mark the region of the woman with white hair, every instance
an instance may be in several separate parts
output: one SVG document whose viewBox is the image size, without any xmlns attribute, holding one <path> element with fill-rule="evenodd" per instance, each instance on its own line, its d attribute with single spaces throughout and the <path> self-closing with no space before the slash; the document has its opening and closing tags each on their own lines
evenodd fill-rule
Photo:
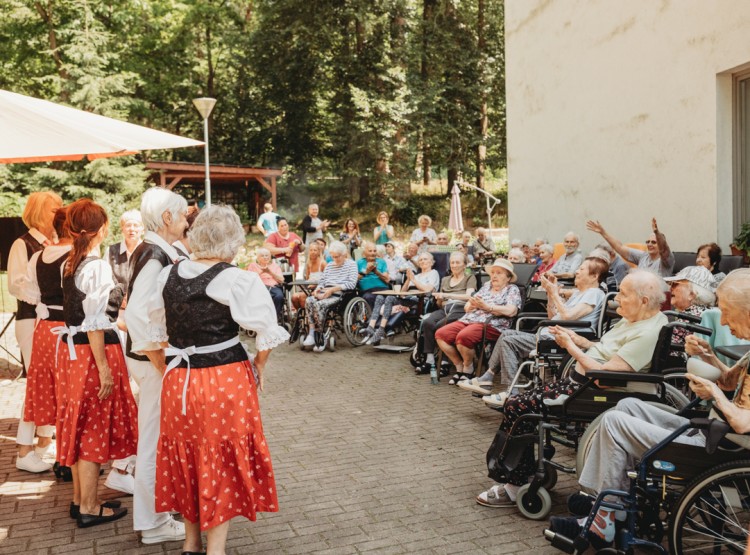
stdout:
<svg viewBox="0 0 750 555">
<path fill-rule="evenodd" d="M 521 248 L 515 247 L 508 252 L 507 258 L 511 263 L 516 264 L 521 264 L 526 263 L 526 256 Z"/>
<path fill-rule="evenodd" d="M 278 510 L 274 476 L 268 447 L 264 438 L 256 390 L 263 388 L 264 371 L 271 349 L 287 340 L 288 333 L 276 324 L 274 307 L 266 287 L 256 274 L 239 269 L 230 263 L 246 240 L 239 218 L 231 207 L 214 205 L 201 211 L 189 236 L 195 259 L 181 261 L 162 270 L 158 276 L 150 307 L 152 341 L 168 341 L 167 355 L 174 355 L 173 361 L 159 369 L 164 372 L 157 463 L 156 509 L 161 512 L 176 511 L 184 515 L 186 535 L 182 552 L 204 552 L 200 532 L 207 531 L 207 552 L 224 553 L 229 521 L 237 515 L 255 521 L 257 512 L 274 512 Z M 257 352 L 251 361 L 238 336 L 240 328 L 254 331 Z"/>
<path fill-rule="evenodd" d="M 167 513 L 154 511 L 156 452 L 159 433 L 159 402 L 162 385 L 162 370 L 164 358 L 163 346 L 150 338 L 148 331 L 151 324 L 148 312 L 148 304 L 155 288 L 158 276 L 162 269 L 178 260 L 180 255 L 173 245 L 183 234 L 188 225 L 187 218 L 187 200 L 170 190 L 156 186 L 147 190 L 142 197 L 140 212 L 146 231 L 143 242 L 136 248 L 131 257 L 131 273 L 127 293 L 128 302 L 124 316 L 128 334 L 126 346 L 126 361 L 130 375 L 139 386 L 138 421 L 138 448 L 134 480 L 133 521 L 134 531 L 141 531 L 141 543 L 149 544 L 184 540 L 184 525 Z"/>
<path fill-rule="evenodd" d="M 409 241 L 418 245 L 419 253 L 425 252 L 430 245 L 437 245 L 437 235 L 434 229 L 430 227 L 432 223 L 431 217 L 423 214 L 418 217 L 418 227 L 413 232 Z"/>
<path fill-rule="evenodd" d="M 22 300 L 29 262 L 33 254 L 40 251 L 46 246 L 53 243 L 54 235 L 53 220 L 56 210 L 62 206 L 62 199 L 55 192 L 45 191 L 30 194 L 23 212 L 22 219 L 29 231 L 14 241 L 9 252 L 7 268 L 8 288 L 9 293 L 18 299 L 18 307 L 16 312 L 15 333 L 21 352 L 24 365 L 28 367 L 31 360 L 33 339 L 36 315 L 34 306 Z M 53 426 L 42 426 L 37 429 L 32 422 L 27 422 L 21 417 L 18 428 L 17 437 L 18 452 L 16 462 L 16 469 L 37 473 L 49 470 L 53 466 L 43 461 L 42 457 L 52 444 Z M 35 451 L 34 442 L 35 431 L 40 437 Z M 24 414 L 24 406 L 20 413 Z"/>
<path fill-rule="evenodd" d="M 548 272 L 550 272 L 555 263 L 555 261 L 553 257 L 554 249 L 551 244 L 545 243 L 538 247 L 539 257 L 540 262 L 539 262 L 537 270 L 532 279 L 532 283 L 541 283 L 541 276 Z"/>
<path fill-rule="evenodd" d="M 328 311 L 340 302 L 342 292 L 352 290 L 356 287 L 358 279 L 358 271 L 356 263 L 348 257 L 348 249 L 345 244 L 339 241 L 334 241 L 328 248 L 333 261 L 327 265 L 317 286 L 310 296 L 305 301 L 308 329 L 308 334 L 302 345 L 306 347 L 313 347 L 314 352 L 322 352 L 326 349 L 323 333 Z"/>
<path fill-rule="evenodd" d="M 129 277 L 129 262 L 133 252 L 140 243 L 142 239 L 143 229 L 143 224 L 140 211 L 135 209 L 128 210 L 121 215 L 119 222 L 122 238 L 121 242 L 110 245 L 107 251 L 107 260 L 112 268 L 115 280 L 124 290 L 126 290 Z"/>
<path fill-rule="evenodd" d="M 716 296 L 713 290 L 714 278 L 709 270 L 701 266 L 689 266 L 681 270 L 676 276 L 664 278 L 669 286 L 671 295 L 670 300 L 671 307 L 675 310 L 693 316 L 701 317 L 704 311 L 714 306 L 716 302 Z M 687 336 L 690 332 L 684 328 L 675 328 L 672 335 L 672 344 L 683 345 Z"/>
<path fill-rule="evenodd" d="M 261 280 L 268 290 L 275 307 L 278 321 L 281 322 L 284 299 L 284 291 L 282 287 L 284 282 L 284 278 L 281 267 L 272 259 L 270 251 L 262 247 L 256 250 L 256 261 L 248 265 L 247 270 L 258 274 Z"/>
</svg>

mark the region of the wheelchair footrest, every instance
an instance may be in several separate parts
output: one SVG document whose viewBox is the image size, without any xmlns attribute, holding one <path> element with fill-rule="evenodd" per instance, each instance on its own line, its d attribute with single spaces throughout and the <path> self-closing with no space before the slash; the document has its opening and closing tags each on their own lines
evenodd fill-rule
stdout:
<svg viewBox="0 0 750 555">
<path fill-rule="evenodd" d="M 402 353 L 411 351 L 415 348 L 413 345 L 409 346 L 393 345 L 383 345 L 373 346 L 373 349 L 381 351 L 397 353 Z"/>
</svg>

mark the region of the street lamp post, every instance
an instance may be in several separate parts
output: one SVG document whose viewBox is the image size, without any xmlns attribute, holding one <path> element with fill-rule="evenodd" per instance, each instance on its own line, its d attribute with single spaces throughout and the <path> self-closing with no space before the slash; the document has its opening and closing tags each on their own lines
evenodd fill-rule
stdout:
<svg viewBox="0 0 750 555">
<path fill-rule="evenodd" d="M 483 189 L 482 189 L 464 181 L 459 179 L 457 183 L 460 189 L 463 188 L 471 189 L 483 194 L 486 200 L 486 209 L 488 220 L 488 235 L 492 238 L 492 212 L 495 207 L 502 202 L 502 201 Z M 493 200 L 492 204 L 490 204 L 490 200 Z"/>
<path fill-rule="evenodd" d="M 209 150 L 208 119 L 216 103 L 216 99 L 205 97 L 193 99 L 193 103 L 203 119 L 204 129 L 204 147 L 205 169 L 205 196 L 206 206 L 211 206 L 211 196 Z"/>
</svg>

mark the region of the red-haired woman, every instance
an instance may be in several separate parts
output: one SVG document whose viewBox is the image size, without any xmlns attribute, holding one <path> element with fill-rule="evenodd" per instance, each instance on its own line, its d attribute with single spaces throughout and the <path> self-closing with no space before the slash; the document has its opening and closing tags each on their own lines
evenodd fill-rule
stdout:
<svg viewBox="0 0 750 555">
<path fill-rule="evenodd" d="M 362 240 L 358 224 L 354 219 L 348 218 L 344 224 L 343 229 L 339 236 L 339 240 L 345 244 L 349 249 L 350 255 L 354 256 L 354 250 L 361 246 Z"/>
<path fill-rule="evenodd" d="M 32 422 L 37 426 L 57 426 L 57 440 L 61 437 L 58 414 L 64 403 L 60 400 L 66 389 L 62 384 L 67 373 L 67 356 L 58 356 L 57 337 L 52 330 L 59 326 L 64 326 L 63 307 L 63 293 L 61 284 L 62 270 L 72 246 L 72 240 L 67 232 L 66 217 L 66 208 L 62 207 L 57 210 L 54 216 L 53 225 L 58 238 L 58 244 L 48 246 L 33 255 L 30 260 L 23 295 L 23 300 L 35 306 L 37 321 L 34 331 L 32 352 L 28 367 L 26 393 L 24 405 L 24 421 Z"/>
<path fill-rule="evenodd" d="M 9 293 L 18 299 L 15 326 L 16 337 L 21 350 L 24 363 L 27 369 L 31 359 L 35 320 L 35 313 L 33 305 L 26 303 L 22 298 L 30 258 L 36 252 L 53 243 L 54 233 L 52 222 L 56 210 L 62 206 L 62 199 L 56 193 L 48 191 L 30 193 L 21 219 L 30 230 L 16 240 L 11 247 L 8 257 L 7 269 L 8 287 Z M 51 443 L 54 428 L 48 426 L 35 429 L 33 422 L 26 422 L 23 418 L 23 408 L 17 434 L 18 455 L 15 466 L 21 470 L 35 473 L 47 471 L 53 466 L 42 459 Z M 34 439 L 35 431 L 39 437 L 38 446 L 34 449 Z"/>
<path fill-rule="evenodd" d="M 137 435 L 137 409 L 129 384 L 123 352 L 115 327 L 123 292 L 115 283 L 110 265 L 99 257 L 101 244 L 108 234 L 108 218 L 103 208 L 89 199 L 81 199 L 68 206 L 67 221 L 73 244 L 63 275 L 64 314 L 69 354 L 68 394 L 62 417 L 59 459 L 61 464 L 72 468 L 74 483 L 74 504 L 81 506 L 77 516 L 77 526 L 84 528 L 115 520 L 125 516 L 127 508 L 116 508 L 99 503 L 97 493 L 100 465 L 112 459 L 124 458 L 136 453 Z"/>
</svg>

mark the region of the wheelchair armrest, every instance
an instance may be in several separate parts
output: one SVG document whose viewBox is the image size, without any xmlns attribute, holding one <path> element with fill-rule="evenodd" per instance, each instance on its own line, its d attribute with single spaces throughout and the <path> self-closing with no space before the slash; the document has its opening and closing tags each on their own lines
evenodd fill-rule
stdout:
<svg viewBox="0 0 750 555">
<path fill-rule="evenodd" d="M 548 318 L 547 312 L 525 312 L 519 314 L 516 318 L 516 324 L 515 329 L 518 331 L 522 331 L 523 328 L 522 324 L 525 324 L 527 322 L 537 322 Z"/>
<path fill-rule="evenodd" d="M 599 370 L 586 371 L 586 378 L 599 381 L 601 385 L 607 385 L 618 386 L 625 382 L 659 383 L 663 382 L 663 375 L 659 374 L 632 372 L 622 372 Z"/>
<path fill-rule="evenodd" d="M 682 328 L 690 331 L 694 333 L 710 336 L 713 334 L 713 330 L 709 328 L 702 326 L 692 322 L 693 317 L 694 316 L 673 311 L 666 311 L 662 313 L 668 316 L 678 317 L 685 320 L 692 320 L 690 321 L 671 321 L 664 326 L 671 329 L 678 328 Z"/>
<path fill-rule="evenodd" d="M 668 317 L 680 318 L 681 319 L 686 320 L 691 323 L 700 324 L 702 319 L 700 316 L 696 316 L 692 314 L 684 313 L 677 311 L 669 310 L 667 311 L 663 311 L 663 314 Z"/>
<path fill-rule="evenodd" d="M 592 327 L 591 322 L 586 321 L 582 320 L 554 320 L 547 319 L 541 320 L 538 324 L 539 328 L 543 327 L 556 326 L 568 328 L 582 328 L 586 329 Z"/>
</svg>

